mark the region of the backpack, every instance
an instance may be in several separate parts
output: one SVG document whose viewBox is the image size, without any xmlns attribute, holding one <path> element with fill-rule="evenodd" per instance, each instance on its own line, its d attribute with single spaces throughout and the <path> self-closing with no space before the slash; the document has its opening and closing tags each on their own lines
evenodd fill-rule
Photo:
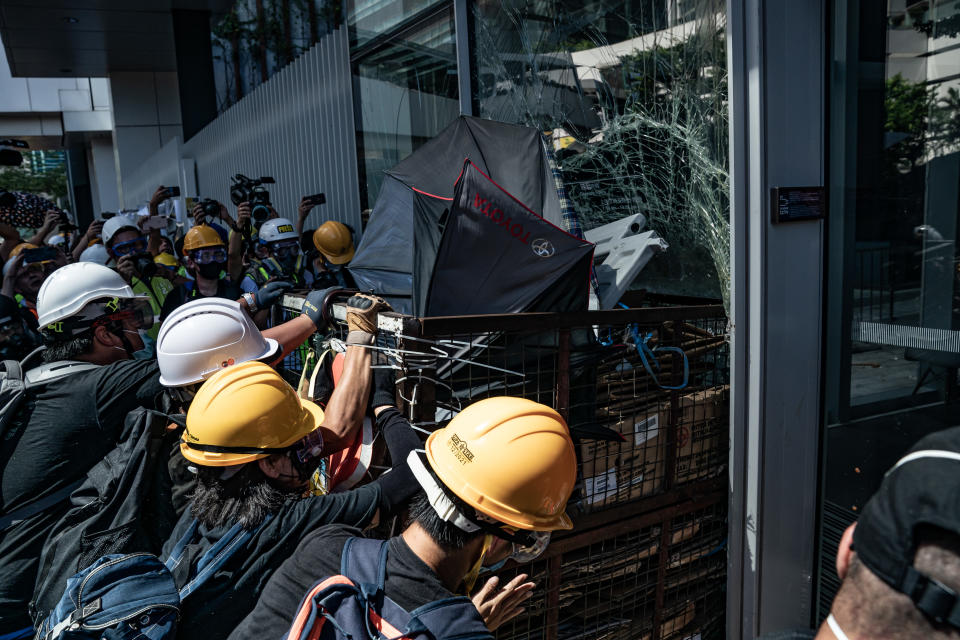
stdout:
<svg viewBox="0 0 960 640">
<path fill-rule="evenodd" d="M 23 428 L 30 413 L 27 409 L 30 390 L 47 384 L 59 378 L 99 367 L 95 364 L 73 361 L 62 361 L 45 364 L 25 372 L 24 365 L 30 359 L 44 350 L 42 346 L 30 353 L 23 361 L 7 360 L 0 362 L 0 439 L 5 439 L 11 433 Z M 66 500 L 81 483 L 77 482 L 20 508 L 0 515 L 0 533 Z"/>
<path fill-rule="evenodd" d="M 116 554 L 106 555 L 66 581 L 66 587 L 51 614 L 38 625 L 35 640 L 173 640 L 176 636 L 181 602 L 219 570 L 238 549 L 242 548 L 255 532 L 244 530 L 237 524 L 198 560 L 199 573 L 179 590 L 171 572 L 182 560 L 188 545 L 196 538 L 199 525 L 196 519 L 177 543 L 165 563 L 150 553 Z"/>
<path fill-rule="evenodd" d="M 71 506 L 50 531 L 41 553 L 38 577 L 30 608 L 35 623 L 48 615 L 60 599 L 67 579 L 90 566 L 102 556 L 140 552 L 158 554 L 175 527 L 178 518 L 173 506 L 172 487 L 167 462 L 177 434 L 166 431 L 171 420 L 164 414 L 139 407 L 126 416 L 124 431 L 127 437 L 86 474 L 86 478 L 70 497 Z"/>
<path fill-rule="evenodd" d="M 360 640 L 366 638 L 377 640 L 384 637 L 394 640 L 492 640 L 492 636 L 471 600 L 466 597 L 451 597 L 430 603 L 408 612 L 384 595 L 384 585 L 389 541 L 351 538 L 345 544 L 341 559 L 341 575 L 329 577 L 315 584 L 302 601 L 285 640 Z"/>
</svg>

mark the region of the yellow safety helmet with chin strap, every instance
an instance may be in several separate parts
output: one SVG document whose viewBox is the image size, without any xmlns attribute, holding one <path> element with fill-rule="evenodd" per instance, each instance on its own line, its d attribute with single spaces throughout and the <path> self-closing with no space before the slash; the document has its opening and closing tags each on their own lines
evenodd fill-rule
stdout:
<svg viewBox="0 0 960 640">
<path fill-rule="evenodd" d="M 426 458 L 433 471 L 446 488 L 482 516 L 504 525 L 527 531 L 548 531 L 572 528 L 572 523 L 564 510 L 576 482 L 576 453 L 565 420 L 552 408 L 527 399 L 511 397 L 499 397 L 481 400 L 469 406 L 452 419 L 448 425 L 430 435 L 426 443 Z"/>
<path fill-rule="evenodd" d="M 183 250 L 185 254 L 197 249 L 216 246 L 224 246 L 224 242 L 216 230 L 207 225 L 198 225 L 191 228 L 184 237 Z"/>
<path fill-rule="evenodd" d="M 214 467 L 231 466 L 255 461 L 273 454 L 287 452 L 302 439 L 320 426 L 324 418 L 322 409 L 314 403 L 300 399 L 294 391 L 275 370 L 260 362 L 251 361 L 239 364 L 225 363 L 224 369 L 211 376 L 201 387 L 192 401 L 186 417 L 186 426 L 180 445 L 182 455 L 195 464 Z"/>
</svg>

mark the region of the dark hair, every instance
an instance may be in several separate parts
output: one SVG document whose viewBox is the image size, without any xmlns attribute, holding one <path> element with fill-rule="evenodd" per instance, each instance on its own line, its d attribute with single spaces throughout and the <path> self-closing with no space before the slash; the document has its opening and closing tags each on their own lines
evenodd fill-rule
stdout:
<svg viewBox="0 0 960 640">
<path fill-rule="evenodd" d="M 46 349 L 41 353 L 42 359 L 46 362 L 54 362 L 64 360 L 73 360 L 82 355 L 89 353 L 93 346 L 93 339 L 91 334 L 83 334 L 64 341 L 52 341 L 45 338 Z"/>
<path fill-rule="evenodd" d="M 846 576 L 834 602 L 832 610 L 838 617 L 841 628 L 865 637 L 881 637 L 893 640 L 919 638 L 942 640 L 960 638 L 960 630 L 945 624 L 937 624 L 917 609 L 910 598 L 887 585 L 854 555 Z M 914 534 L 917 545 L 913 564 L 918 571 L 956 591 L 960 589 L 960 537 L 937 527 L 925 525 L 917 528 Z"/>
<path fill-rule="evenodd" d="M 310 229 L 302 232 L 300 239 L 301 250 L 305 253 L 315 249 L 313 242 L 313 234 L 316 229 Z"/>
<path fill-rule="evenodd" d="M 197 481 L 196 487 L 192 500 L 192 514 L 202 524 L 211 529 L 240 523 L 244 529 L 253 529 L 260 525 L 268 515 L 278 512 L 286 501 L 294 497 L 297 493 L 275 487 L 255 463 L 248 463 L 234 475 L 226 480 L 222 480 L 223 468 L 198 466 Z"/>
<path fill-rule="evenodd" d="M 415 522 L 428 533 L 431 539 L 444 549 L 449 550 L 456 550 L 464 548 L 469 542 L 485 534 L 482 530 L 471 533 L 467 533 L 449 522 L 442 520 L 430 504 L 424 492 L 420 490 L 413 498 L 409 510 L 409 522 Z M 462 512 L 464 506 L 460 500 L 447 494 Z"/>
</svg>

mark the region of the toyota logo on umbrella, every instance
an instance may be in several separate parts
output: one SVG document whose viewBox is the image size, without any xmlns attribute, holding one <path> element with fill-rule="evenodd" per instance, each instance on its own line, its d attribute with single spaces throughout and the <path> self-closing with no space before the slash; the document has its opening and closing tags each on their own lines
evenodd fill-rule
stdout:
<svg viewBox="0 0 960 640">
<path fill-rule="evenodd" d="M 555 247 L 548 239 L 535 239 L 531 244 L 532 249 L 535 255 L 542 258 L 547 258 L 553 256 L 555 253 Z"/>
</svg>

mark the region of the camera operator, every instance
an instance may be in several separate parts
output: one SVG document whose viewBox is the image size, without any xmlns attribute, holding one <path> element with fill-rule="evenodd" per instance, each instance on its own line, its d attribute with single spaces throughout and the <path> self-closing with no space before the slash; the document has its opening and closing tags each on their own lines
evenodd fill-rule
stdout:
<svg viewBox="0 0 960 640">
<path fill-rule="evenodd" d="M 266 255 L 262 260 L 253 259 L 240 285 L 243 292 L 253 294 L 269 282 L 280 281 L 290 282 L 295 288 L 312 288 L 313 276 L 306 268 L 300 246 L 300 242 L 293 224 L 290 220 L 278 217 L 266 220 L 259 228 L 258 245 L 264 250 Z M 266 320 L 262 314 L 255 319 L 260 323 Z"/>
<path fill-rule="evenodd" d="M 234 222 L 225 205 L 212 199 L 205 199 L 194 206 L 191 212 L 195 225 L 208 227 L 216 232 L 225 247 L 227 256 L 224 269 L 232 284 L 239 282 L 243 274 L 243 230 L 249 219 L 249 215 L 245 217 L 241 211 L 238 216 L 238 221 Z M 184 248 L 181 254 L 188 259 L 188 250 Z M 229 230 L 216 222 L 215 220 L 221 221 Z"/>
</svg>

